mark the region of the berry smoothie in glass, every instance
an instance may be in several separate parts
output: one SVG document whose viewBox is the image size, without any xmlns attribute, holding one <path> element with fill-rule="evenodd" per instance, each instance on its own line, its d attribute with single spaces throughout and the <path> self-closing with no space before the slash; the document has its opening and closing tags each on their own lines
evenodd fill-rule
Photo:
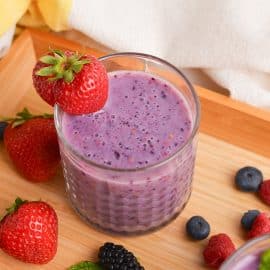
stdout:
<svg viewBox="0 0 270 270">
<path fill-rule="evenodd" d="M 119 53 L 100 58 L 108 73 L 109 83 L 109 95 L 106 104 L 100 111 L 86 115 L 70 115 L 62 111 L 59 106 L 55 106 L 55 121 L 58 134 L 67 193 L 74 209 L 87 222 L 103 230 L 123 234 L 135 234 L 147 232 L 161 227 L 176 217 L 186 205 L 191 193 L 199 120 L 199 104 L 197 96 L 192 86 L 181 72 L 173 66 L 158 58 L 148 55 L 133 53 Z"/>
<path fill-rule="evenodd" d="M 249 241 L 241 247 L 226 260 L 221 266 L 220 270 L 263 270 L 270 269 L 270 233 L 262 236 L 255 238 Z M 263 255 L 264 257 L 264 263 L 261 262 Z M 263 253 L 267 251 L 267 255 Z"/>
</svg>

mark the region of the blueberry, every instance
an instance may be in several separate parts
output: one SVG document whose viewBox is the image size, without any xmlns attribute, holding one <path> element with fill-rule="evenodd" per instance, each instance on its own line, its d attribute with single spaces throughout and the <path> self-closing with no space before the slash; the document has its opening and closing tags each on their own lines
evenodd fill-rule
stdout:
<svg viewBox="0 0 270 270">
<path fill-rule="evenodd" d="M 263 180 L 263 177 L 262 172 L 257 169 L 253 167 L 251 167 L 247 166 L 249 167 L 244 167 L 239 170 L 236 174 L 235 177 L 235 181 L 236 185 L 240 190 L 250 192 L 254 191 L 258 191 L 259 187 Z"/>
<path fill-rule="evenodd" d="M 189 236 L 193 239 L 197 240 L 201 240 L 207 238 L 210 232 L 210 226 L 209 224 L 203 217 L 199 216 L 194 216 L 190 218 L 186 224 L 186 231 Z"/>
<path fill-rule="evenodd" d="M 1 121 L 0 124 L 0 141 L 3 140 L 4 135 L 4 131 L 5 129 L 8 125 L 8 123 L 3 121 Z"/>
<path fill-rule="evenodd" d="M 247 210 L 249 211 L 245 212 L 241 219 L 241 223 L 242 227 L 246 230 L 250 230 L 254 221 L 256 218 L 260 213 L 260 211 L 256 210 Z"/>
</svg>

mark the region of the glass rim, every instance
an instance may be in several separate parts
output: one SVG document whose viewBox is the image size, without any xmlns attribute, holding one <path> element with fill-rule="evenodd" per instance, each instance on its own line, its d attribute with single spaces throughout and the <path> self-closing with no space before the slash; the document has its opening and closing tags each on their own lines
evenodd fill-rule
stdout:
<svg viewBox="0 0 270 270">
<path fill-rule="evenodd" d="M 270 241 L 270 233 L 268 233 L 261 236 L 255 238 L 248 241 L 242 245 L 226 260 L 224 262 L 221 266 L 220 270 L 226 270 L 235 259 L 243 252 L 254 245 L 255 245 L 260 242 L 269 239 Z"/>
<path fill-rule="evenodd" d="M 95 162 L 88 159 L 84 156 L 77 150 L 72 147 L 70 143 L 64 138 L 63 134 L 59 125 L 59 116 L 61 111 L 62 111 L 59 105 L 55 103 L 54 110 L 54 120 L 57 133 L 63 143 L 65 147 L 67 147 L 69 151 L 77 157 L 81 159 L 87 164 L 105 170 L 119 172 L 137 172 L 159 167 L 167 163 L 173 159 L 176 155 L 180 153 L 185 149 L 187 145 L 189 145 L 197 133 L 199 127 L 200 119 L 200 104 L 199 99 L 194 88 L 185 75 L 177 68 L 173 65 L 166 61 L 158 57 L 148 54 L 133 52 L 121 52 L 119 53 L 114 53 L 103 56 L 97 59 L 101 61 L 115 57 L 127 56 L 136 57 L 147 58 L 158 62 L 174 70 L 184 81 L 187 85 L 191 93 L 195 103 L 196 113 L 194 124 L 191 133 L 185 143 L 174 153 L 170 155 L 166 158 L 156 163 L 137 168 L 131 168 L 125 169 L 112 167 Z"/>
</svg>

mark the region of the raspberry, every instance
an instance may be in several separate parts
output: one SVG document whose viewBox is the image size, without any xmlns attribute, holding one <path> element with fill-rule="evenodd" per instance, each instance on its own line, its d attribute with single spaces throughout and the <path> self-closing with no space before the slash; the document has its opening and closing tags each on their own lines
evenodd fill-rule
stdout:
<svg viewBox="0 0 270 270">
<path fill-rule="evenodd" d="M 257 216 L 257 217 L 254 221 L 252 225 L 251 229 L 248 234 L 248 238 L 252 238 L 268 233 L 270 233 L 270 220 L 266 213 L 262 213 Z"/>
<path fill-rule="evenodd" d="M 267 204 L 270 205 L 270 179 L 268 180 L 263 181 L 263 182 L 260 187 L 259 191 L 259 195 L 262 200 Z"/>
<path fill-rule="evenodd" d="M 208 244 L 203 252 L 204 259 L 207 266 L 218 269 L 220 266 L 225 260 L 228 257 L 235 251 L 235 247 L 233 243 L 229 237 L 225 234 L 224 235 L 223 233 L 212 236 L 209 241 Z"/>
</svg>

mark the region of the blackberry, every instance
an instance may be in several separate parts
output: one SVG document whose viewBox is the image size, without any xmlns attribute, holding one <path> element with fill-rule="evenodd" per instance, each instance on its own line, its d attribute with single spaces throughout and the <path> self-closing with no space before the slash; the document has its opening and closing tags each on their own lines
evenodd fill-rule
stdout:
<svg viewBox="0 0 270 270">
<path fill-rule="evenodd" d="M 144 270 L 144 267 L 140 265 L 135 256 L 121 245 L 116 245 L 112 243 L 107 242 L 101 247 L 100 247 L 98 256 L 99 260 L 99 264 L 105 269 L 103 270 Z"/>
</svg>

